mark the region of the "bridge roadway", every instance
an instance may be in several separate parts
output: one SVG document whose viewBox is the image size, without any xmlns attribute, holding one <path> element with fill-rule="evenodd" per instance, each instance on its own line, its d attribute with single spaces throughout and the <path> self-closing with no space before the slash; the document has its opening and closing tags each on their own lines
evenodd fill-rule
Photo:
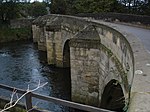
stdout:
<svg viewBox="0 0 150 112">
<path fill-rule="evenodd" d="M 133 45 L 131 45 L 133 48 L 135 60 L 135 74 L 131 91 L 132 95 L 131 96 L 131 107 L 129 110 L 129 111 L 134 112 L 150 112 L 149 106 L 150 104 L 150 67 L 150 29 L 142 28 L 129 25 L 122 24 L 99 21 L 100 23 L 105 24 L 114 28 L 115 29 L 119 30 L 122 34 L 123 33 L 127 34 L 127 38 L 132 41 Z"/>
</svg>

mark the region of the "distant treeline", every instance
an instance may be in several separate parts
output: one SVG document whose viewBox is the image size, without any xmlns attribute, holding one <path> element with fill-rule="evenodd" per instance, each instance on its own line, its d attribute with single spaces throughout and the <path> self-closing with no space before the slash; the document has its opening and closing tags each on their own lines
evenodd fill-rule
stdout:
<svg viewBox="0 0 150 112">
<path fill-rule="evenodd" d="M 87 13 L 93 13 L 108 12 L 125 13 L 144 15 L 150 15 L 150 0 L 52 0 L 51 3 L 51 12 L 53 13 L 66 14 L 70 14 Z"/>
<path fill-rule="evenodd" d="M 8 24 L 10 20 L 18 18 L 35 18 L 39 16 L 41 16 L 47 14 L 46 6 L 47 8 L 48 4 L 45 2 L 34 2 L 32 3 L 28 2 L 24 2 L 17 0 L 0 0 L 0 23 L 7 23 L 8 21 Z"/>
<path fill-rule="evenodd" d="M 106 12 L 125 13 L 130 14 L 149 15 L 150 17 L 150 0 L 43 0 L 43 2 L 38 2 L 38 1 L 31 3 L 30 0 L 0 0 L 0 22 L 8 22 L 12 19 L 21 18 L 34 18 L 47 14 L 47 12 L 46 7 L 50 7 L 49 8 L 51 13 L 62 14 L 68 14 L 73 15 L 81 13 L 97 13 Z"/>
</svg>

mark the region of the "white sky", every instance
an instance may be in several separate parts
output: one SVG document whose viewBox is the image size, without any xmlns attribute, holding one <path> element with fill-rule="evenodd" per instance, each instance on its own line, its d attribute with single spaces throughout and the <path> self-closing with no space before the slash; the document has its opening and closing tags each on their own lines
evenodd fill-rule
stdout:
<svg viewBox="0 0 150 112">
<path fill-rule="evenodd" d="M 38 1 L 41 2 L 44 0 L 32 0 L 30 2 Z"/>
</svg>

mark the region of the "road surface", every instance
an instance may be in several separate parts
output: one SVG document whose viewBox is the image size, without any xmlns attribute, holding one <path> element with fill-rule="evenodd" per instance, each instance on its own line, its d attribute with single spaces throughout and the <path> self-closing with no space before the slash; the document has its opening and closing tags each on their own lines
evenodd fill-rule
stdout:
<svg viewBox="0 0 150 112">
<path fill-rule="evenodd" d="M 133 35 L 139 39 L 143 44 L 147 51 L 150 53 L 150 30 L 148 29 L 140 28 L 131 26 L 123 25 L 119 24 L 111 23 L 112 25 L 116 26 L 123 31 L 126 31 L 124 32 L 129 33 Z"/>
</svg>

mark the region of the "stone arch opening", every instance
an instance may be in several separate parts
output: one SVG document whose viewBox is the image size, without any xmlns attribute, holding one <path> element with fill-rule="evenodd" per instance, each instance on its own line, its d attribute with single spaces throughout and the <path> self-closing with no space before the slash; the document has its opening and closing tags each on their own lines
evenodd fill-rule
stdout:
<svg viewBox="0 0 150 112">
<path fill-rule="evenodd" d="M 65 68 L 69 68 L 70 66 L 70 53 L 69 40 L 67 40 L 64 45 L 63 54 L 63 67 Z"/>
<path fill-rule="evenodd" d="M 65 77 L 64 75 L 65 79 L 63 80 L 66 80 L 68 84 L 66 87 L 66 89 L 70 89 L 69 90 L 70 97 L 69 100 L 71 100 L 71 75 L 70 62 L 70 48 L 69 44 L 70 40 L 69 39 L 65 41 L 63 49 L 63 65 L 64 73 Z"/>
<path fill-rule="evenodd" d="M 102 96 L 101 103 L 101 108 L 112 110 L 112 111 L 123 112 L 123 109 L 125 105 L 125 99 L 121 85 L 119 84 L 117 80 L 113 79 L 105 86 Z"/>
</svg>

